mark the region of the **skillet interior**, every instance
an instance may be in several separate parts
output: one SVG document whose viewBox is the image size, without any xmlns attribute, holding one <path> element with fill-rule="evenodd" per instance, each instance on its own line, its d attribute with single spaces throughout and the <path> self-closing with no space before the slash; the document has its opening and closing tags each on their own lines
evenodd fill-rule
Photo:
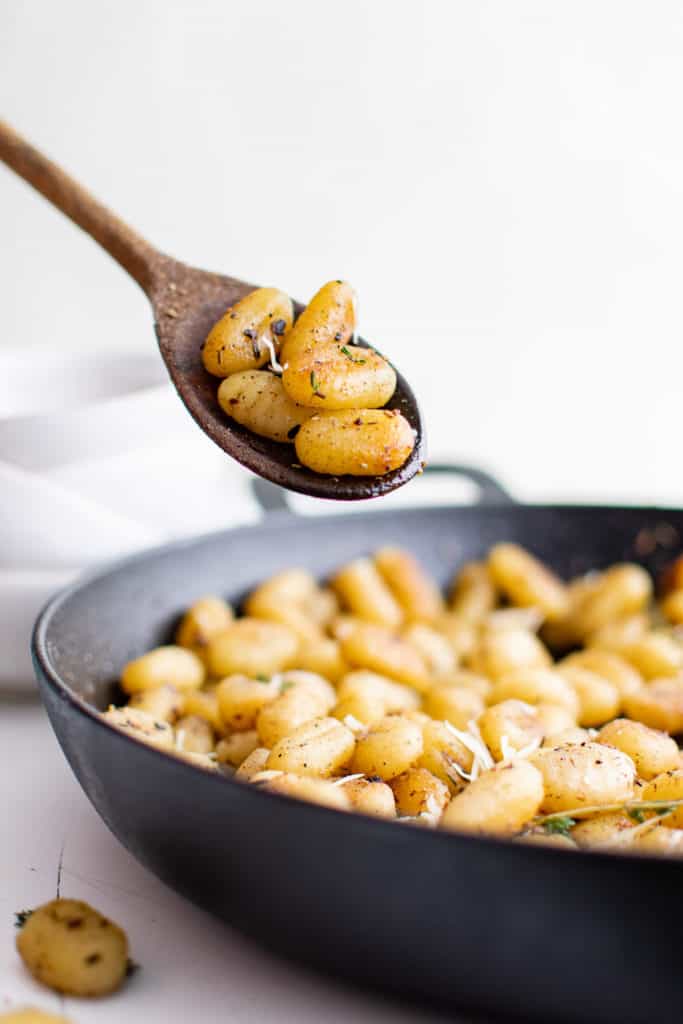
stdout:
<svg viewBox="0 0 683 1024">
<path fill-rule="evenodd" d="M 138 556 L 82 582 L 51 603 L 35 628 L 34 655 L 44 699 L 55 730 L 81 785 L 113 832 L 142 862 L 173 887 L 272 948 L 330 972 L 397 993 L 542 1020 L 651 1021 L 654 991 L 663 1017 L 683 996 L 677 946 L 677 890 L 683 882 L 683 868 L 674 862 L 575 854 L 428 832 L 345 815 L 290 801 L 211 776 L 141 745 L 101 723 L 80 698 L 104 708 L 123 662 L 167 638 L 179 614 L 192 600 L 212 591 L 236 601 L 258 581 L 286 566 L 304 565 L 322 577 L 345 560 L 390 542 L 407 546 L 445 584 L 459 563 L 482 554 L 495 540 L 508 539 L 525 544 L 564 576 L 629 558 L 654 569 L 678 550 L 683 532 L 683 511 L 500 505 L 486 508 L 439 508 L 300 520 L 281 514 L 262 526 L 230 531 Z"/>
</svg>

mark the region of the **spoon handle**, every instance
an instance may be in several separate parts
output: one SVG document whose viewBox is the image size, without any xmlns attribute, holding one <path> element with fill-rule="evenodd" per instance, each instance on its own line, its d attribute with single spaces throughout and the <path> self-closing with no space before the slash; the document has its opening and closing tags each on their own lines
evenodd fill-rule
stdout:
<svg viewBox="0 0 683 1024">
<path fill-rule="evenodd" d="M 7 122 L 0 120 L 0 159 L 41 193 L 49 201 L 85 231 L 115 259 L 139 284 L 148 295 L 154 283 L 155 270 L 164 257 L 144 239 L 102 204 L 68 174 L 18 134 Z"/>
</svg>

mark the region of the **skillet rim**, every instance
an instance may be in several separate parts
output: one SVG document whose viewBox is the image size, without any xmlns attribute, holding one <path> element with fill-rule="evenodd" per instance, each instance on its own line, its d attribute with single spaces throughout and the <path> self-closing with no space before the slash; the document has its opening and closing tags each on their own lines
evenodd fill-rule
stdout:
<svg viewBox="0 0 683 1024">
<path fill-rule="evenodd" d="M 51 597 L 39 614 L 32 631 L 30 650 L 43 706 L 43 685 L 49 686 L 61 701 L 94 724 L 156 757 L 162 757 L 170 770 L 190 771 L 195 778 L 199 775 L 212 779 L 211 785 L 238 787 L 259 799 L 282 801 L 297 804 L 299 814 L 351 819 L 358 827 L 376 831 L 386 838 L 396 831 L 398 822 L 323 806 L 242 782 L 217 772 L 213 772 L 146 743 L 106 722 L 101 712 L 70 687 L 51 664 L 47 646 L 47 635 L 53 616 L 72 596 L 91 584 L 152 558 L 192 548 L 225 536 L 237 537 L 243 533 L 268 532 L 287 523 L 348 523 L 348 514 L 312 516 L 297 516 L 288 510 L 270 512 L 263 520 L 167 542 L 104 564 L 81 574 L 71 583 Z M 431 836 L 424 842 L 457 844 L 461 842 L 475 849 L 483 844 L 487 849 L 492 846 L 513 856 L 545 857 L 559 852 L 566 856 L 612 863 L 616 862 L 677 863 L 678 859 L 645 852 L 620 853 L 605 850 L 561 849 L 517 842 L 512 838 L 478 835 L 444 829 L 408 825 L 397 834 L 415 833 L 407 842 L 420 841 L 419 836 Z M 650 515 L 677 513 L 683 517 L 683 508 L 672 506 L 644 506 L 638 505 L 514 503 L 495 502 L 490 504 L 414 506 L 390 510 L 392 517 L 408 518 L 416 513 L 454 513 L 466 511 L 486 516 L 503 512 L 532 510 L 549 514 L 573 512 L 617 514 L 623 512 Z M 378 512 L 354 513 L 353 520 L 361 523 L 376 520 Z M 61 740 L 48 715 L 51 727 L 61 745 Z"/>
</svg>

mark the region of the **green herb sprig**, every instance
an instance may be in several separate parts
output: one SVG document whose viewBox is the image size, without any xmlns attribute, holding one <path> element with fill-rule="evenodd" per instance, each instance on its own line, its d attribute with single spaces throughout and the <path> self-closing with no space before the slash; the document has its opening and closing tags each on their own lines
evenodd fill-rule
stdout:
<svg viewBox="0 0 683 1024">
<path fill-rule="evenodd" d="M 576 823 L 576 819 L 568 816 L 562 816 L 550 820 L 544 823 L 543 828 L 545 833 L 549 835 L 562 835 L 567 836 Z"/>
<path fill-rule="evenodd" d="M 357 359 L 351 352 L 348 347 L 344 345 L 340 350 L 351 362 L 358 364 L 365 364 L 367 359 L 359 357 Z"/>
</svg>

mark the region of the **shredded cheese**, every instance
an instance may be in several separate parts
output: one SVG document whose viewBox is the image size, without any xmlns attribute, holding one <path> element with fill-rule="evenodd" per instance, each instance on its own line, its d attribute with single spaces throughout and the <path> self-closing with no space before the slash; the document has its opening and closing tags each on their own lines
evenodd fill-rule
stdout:
<svg viewBox="0 0 683 1024">
<path fill-rule="evenodd" d="M 461 779 L 470 782 L 473 780 L 472 775 L 462 768 L 457 761 L 449 756 L 446 752 L 442 752 L 442 760 L 444 761 L 446 774 L 453 782 L 459 785 Z"/>
<path fill-rule="evenodd" d="M 491 770 L 495 763 L 482 737 L 478 727 L 474 721 L 468 722 L 467 732 L 457 729 L 448 721 L 444 720 L 445 727 L 473 754 L 473 761 L 470 773 L 466 773 L 459 765 L 456 769 L 457 773 L 469 781 L 475 781 L 483 771 Z M 452 767 L 456 767 L 454 761 Z"/>
<path fill-rule="evenodd" d="M 337 787 L 344 785 L 349 782 L 364 778 L 364 773 L 356 773 L 335 780 L 332 784 L 332 786 Z"/>
<path fill-rule="evenodd" d="M 507 735 L 501 736 L 501 748 L 503 756 L 499 764 L 509 763 L 516 759 L 525 758 L 529 756 L 536 751 L 540 747 L 541 741 L 538 737 L 534 739 L 526 746 L 518 750 L 509 741 Z"/>
<path fill-rule="evenodd" d="M 434 794 L 430 794 L 427 799 L 426 804 L 425 813 L 437 820 L 441 817 L 441 808 L 437 799 Z"/>
<path fill-rule="evenodd" d="M 264 770 L 257 773 L 249 780 L 253 783 L 267 782 L 283 775 L 285 772 L 278 770 Z"/>
<path fill-rule="evenodd" d="M 274 345 L 272 339 L 268 337 L 264 334 L 261 339 L 268 349 L 270 357 L 270 368 L 277 374 L 281 375 L 284 369 L 284 368 L 278 361 Z"/>
<path fill-rule="evenodd" d="M 436 827 L 437 821 L 433 816 L 426 812 L 422 812 L 419 814 L 414 816 L 406 815 L 398 817 L 395 819 L 398 824 L 408 824 L 431 827 Z"/>
</svg>

